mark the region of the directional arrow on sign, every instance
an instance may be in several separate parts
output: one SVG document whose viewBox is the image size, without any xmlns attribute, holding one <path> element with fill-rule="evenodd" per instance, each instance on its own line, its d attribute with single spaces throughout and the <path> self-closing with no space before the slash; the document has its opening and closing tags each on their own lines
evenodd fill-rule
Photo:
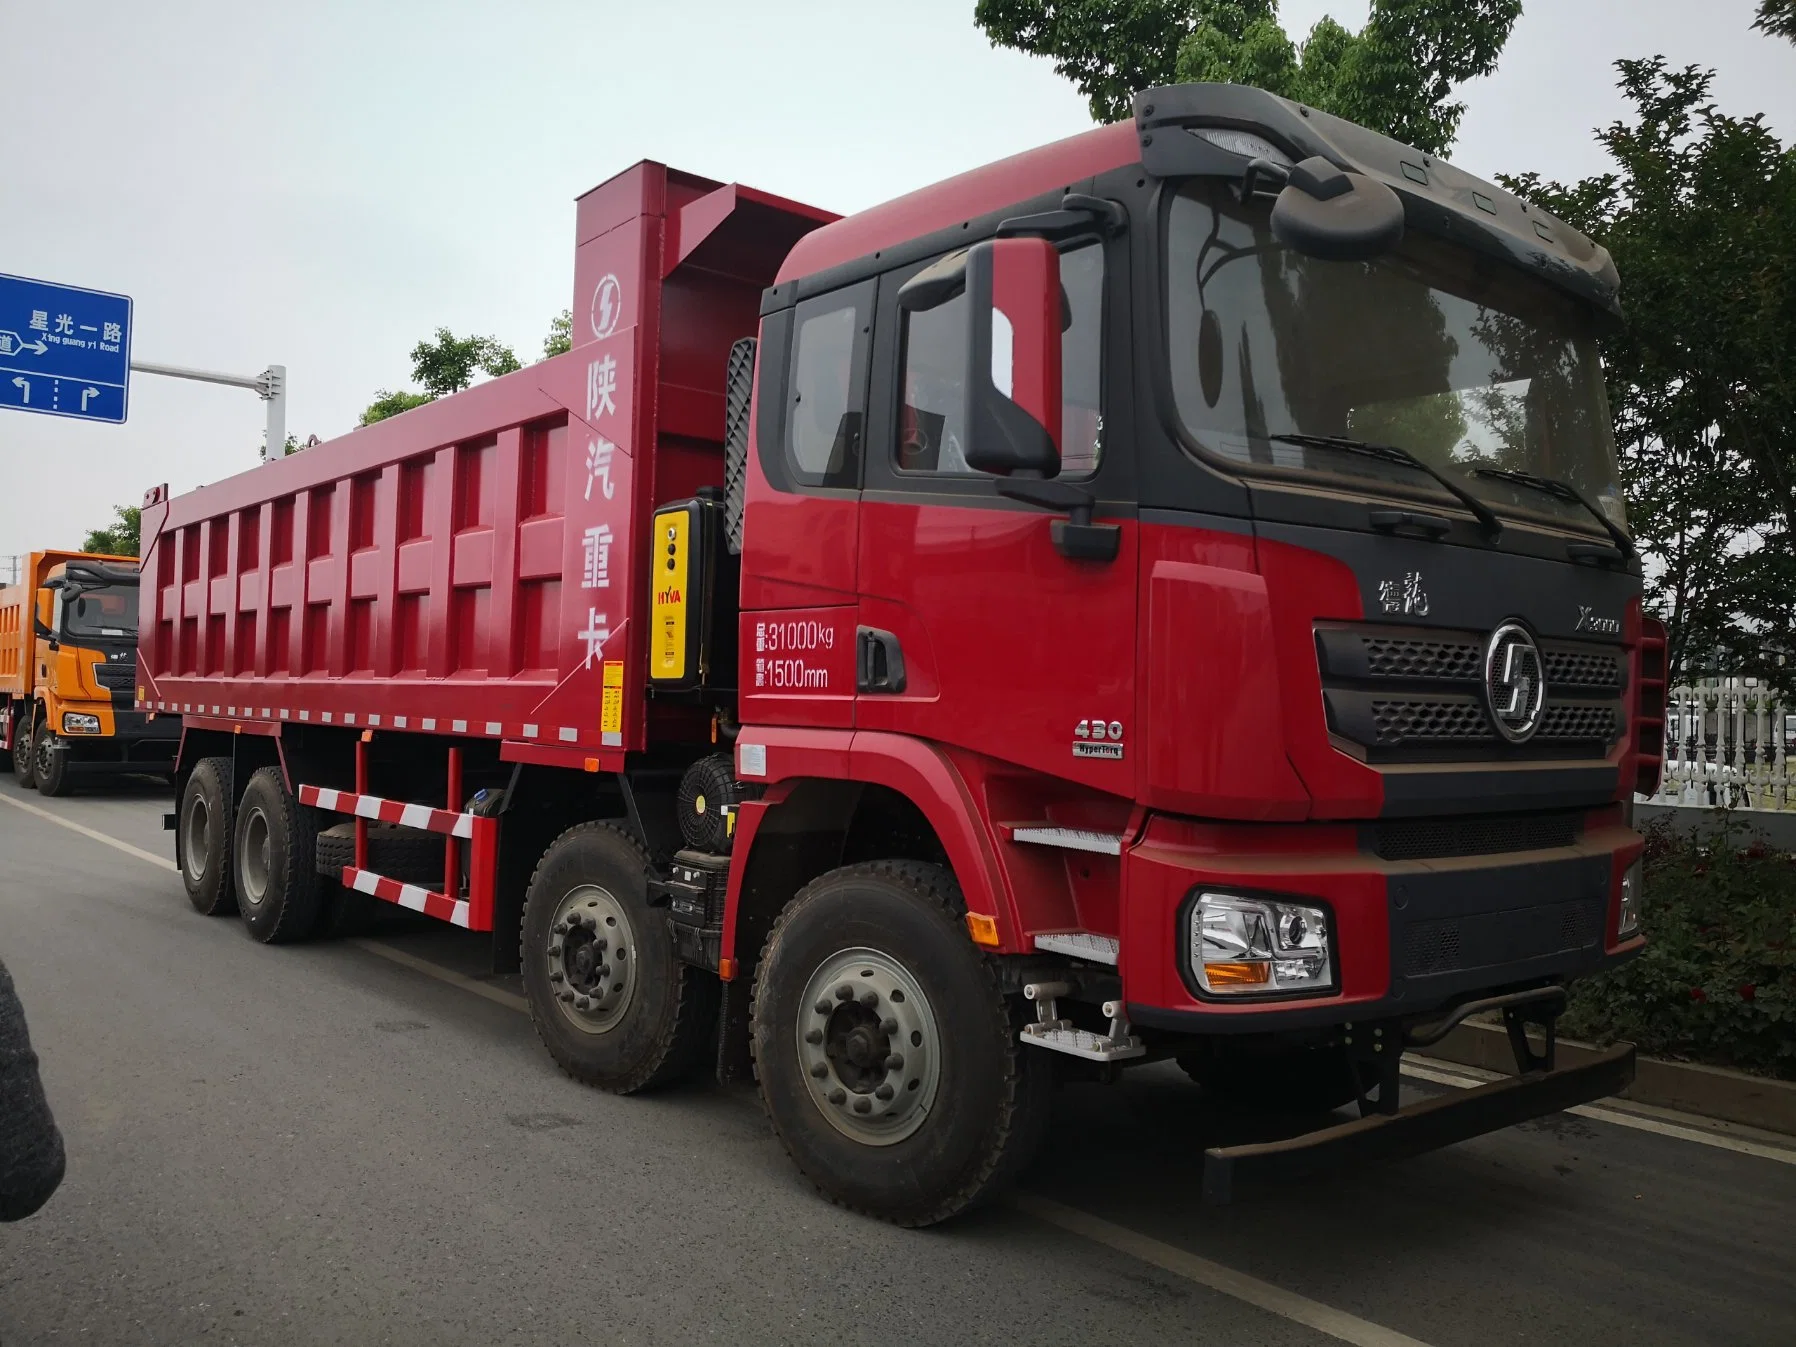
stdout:
<svg viewBox="0 0 1796 1347">
<path fill-rule="evenodd" d="M 33 343 L 27 343 L 21 340 L 17 333 L 6 331 L 0 331 L 0 355 L 9 355 L 23 351 L 31 351 L 38 355 L 43 355 L 48 348 L 41 337 Z"/>
<path fill-rule="evenodd" d="M 12 384 L 22 390 L 24 403 L 28 405 L 30 401 L 30 382 L 21 376 L 13 378 Z"/>
<path fill-rule="evenodd" d="M 87 410 L 89 399 L 100 395 L 100 390 L 92 387 L 87 387 L 82 390 L 81 397 L 81 410 L 85 412 Z"/>
</svg>

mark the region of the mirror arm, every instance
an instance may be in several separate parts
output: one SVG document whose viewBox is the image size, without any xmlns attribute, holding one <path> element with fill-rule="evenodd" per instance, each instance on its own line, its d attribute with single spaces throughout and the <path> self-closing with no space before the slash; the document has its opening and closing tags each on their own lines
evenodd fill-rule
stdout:
<svg viewBox="0 0 1796 1347">
<path fill-rule="evenodd" d="M 1069 518 L 1052 522 L 1051 536 L 1055 549 L 1070 560 L 1113 561 L 1120 551 L 1121 526 L 1113 523 L 1095 523 L 1091 520 L 1097 499 L 1091 492 L 1071 484 L 1048 479 L 1006 478 L 996 482 L 996 491 L 1001 496 L 1050 509 L 1066 509 Z"/>
<path fill-rule="evenodd" d="M 1290 170 L 1265 158 L 1256 158 L 1247 165 L 1238 189 L 1239 199 L 1244 202 L 1260 191 L 1281 188 L 1290 180 Z"/>
</svg>

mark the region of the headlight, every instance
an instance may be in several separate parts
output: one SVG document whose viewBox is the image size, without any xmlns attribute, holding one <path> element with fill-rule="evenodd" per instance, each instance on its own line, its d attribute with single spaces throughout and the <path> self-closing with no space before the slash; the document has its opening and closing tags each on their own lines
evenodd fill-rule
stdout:
<svg viewBox="0 0 1796 1347">
<path fill-rule="evenodd" d="M 1618 939 L 1636 934 L 1640 925 L 1643 876 L 1643 865 L 1641 860 L 1637 860 L 1623 873 L 1617 930 Z"/>
<path fill-rule="evenodd" d="M 65 712 L 62 718 L 62 733 L 67 734 L 99 734 L 101 729 L 100 721 L 97 716 L 89 714 Z"/>
<path fill-rule="evenodd" d="M 1329 990 L 1334 985 L 1326 908 L 1316 905 L 1203 892 L 1192 909 L 1189 958 L 1193 974 L 1204 991 L 1218 995 Z"/>
</svg>

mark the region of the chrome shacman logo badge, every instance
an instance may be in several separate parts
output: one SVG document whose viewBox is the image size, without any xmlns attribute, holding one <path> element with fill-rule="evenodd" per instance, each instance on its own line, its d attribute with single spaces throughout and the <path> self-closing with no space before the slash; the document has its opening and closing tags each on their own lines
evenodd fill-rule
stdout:
<svg viewBox="0 0 1796 1347">
<path fill-rule="evenodd" d="M 1546 695 L 1544 664 L 1539 649 L 1528 631 L 1518 623 L 1510 622 L 1500 626 L 1492 634 L 1485 649 L 1484 676 L 1487 706 L 1496 727 L 1503 737 L 1513 743 L 1523 743 L 1536 732 L 1542 720 Z"/>
</svg>

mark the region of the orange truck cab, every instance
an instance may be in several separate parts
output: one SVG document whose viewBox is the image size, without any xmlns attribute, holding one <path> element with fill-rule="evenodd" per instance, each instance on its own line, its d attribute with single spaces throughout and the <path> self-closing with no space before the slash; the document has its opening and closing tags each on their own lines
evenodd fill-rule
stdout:
<svg viewBox="0 0 1796 1347">
<path fill-rule="evenodd" d="M 134 709 L 140 563 L 135 557 L 46 551 L 29 554 L 19 584 L 0 589 L 0 746 L 20 782 L 49 795 L 65 794 L 78 776 L 99 772 L 165 773 L 171 770 L 180 732 L 179 721 Z"/>
</svg>

